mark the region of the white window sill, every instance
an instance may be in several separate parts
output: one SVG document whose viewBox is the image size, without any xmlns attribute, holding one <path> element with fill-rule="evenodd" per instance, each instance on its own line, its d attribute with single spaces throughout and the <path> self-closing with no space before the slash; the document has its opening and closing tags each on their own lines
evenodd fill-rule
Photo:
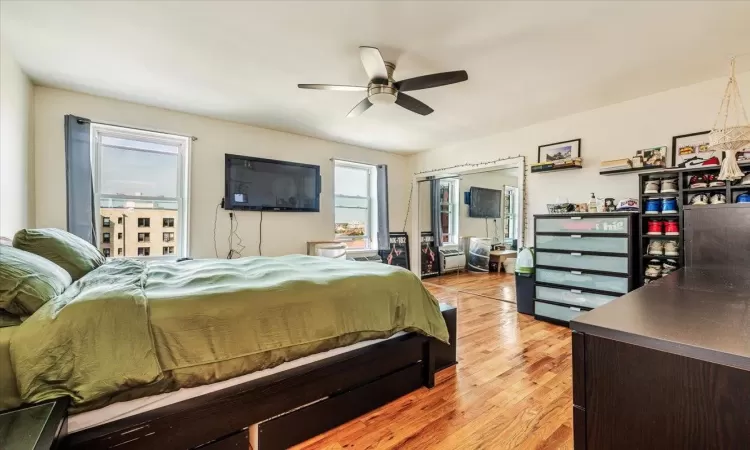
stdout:
<svg viewBox="0 0 750 450">
<path fill-rule="evenodd" d="M 378 253 L 378 250 L 370 249 L 347 249 L 346 252 L 347 254 L 360 255 L 367 254 L 369 253 L 375 255 Z"/>
</svg>

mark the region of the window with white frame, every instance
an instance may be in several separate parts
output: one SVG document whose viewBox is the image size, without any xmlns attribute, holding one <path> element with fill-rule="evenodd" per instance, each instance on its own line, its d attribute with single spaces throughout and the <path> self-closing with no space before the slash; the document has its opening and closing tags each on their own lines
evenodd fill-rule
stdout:
<svg viewBox="0 0 750 450">
<path fill-rule="evenodd" d="M 451 179 L 441 179 L 440 182 L 439 194 L 440 204 L 439 203 L 440 219 L 441 245 L 458 245 L 458 239 L 459 191 L 459 181 L 456 177 Z"/>
<path fill-rule="evenodd" d="M 518 239 L 518 218 L 519 208 L 518 201 L 519 191 L 518 187 L 512 186 L 504 186 L 504 197 L 503 201 L 504 205 L 503 212 L 503 223 L 504 239 L 509 243 Z"/>
<path fill-rule="evenodd" d="M 334 163 L 334 181 L 335 241 L 346 242 L 348 249 L 377 249 L 377 191 L 376 166 L 337 160 Z"/>
<path fill-rule="evenodd" d="M 118 256 L 133 257 L 152 255 L 150 248 L 142 245 L 149 242 L 150 235 L 142 229 L 155 224 L 163 224 L 164 211 L 176 216 L 173 222 L 175 250 L 174 256 L 188 256 L 189 155 L 190 140 L 186 137 L 91 123 L 92 167 L 95 205 L 99 208 L 98 215 L 107 218 L 117 217 L 117 222 L 107 220 L 122 241 L 122 253 L 118 248 Z M 103 242 L 98 242 L 100 249 Z M 98 223 L 103 225 L 104 219 Z"/>
</svg>

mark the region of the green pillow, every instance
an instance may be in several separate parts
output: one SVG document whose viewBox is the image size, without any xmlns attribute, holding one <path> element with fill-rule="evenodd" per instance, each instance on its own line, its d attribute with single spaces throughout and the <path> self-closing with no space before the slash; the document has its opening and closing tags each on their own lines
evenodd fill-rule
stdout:
<svg viewBox="0 0 750 450">
<path fill-rule="evenodd" d="M 7 246 L 0 246 L 0 310 L 18 316 L 27 316 L 32 314 L 45 303 L 61 294 L 72 282 L 70 275 L 59 266 L 37 255 L 15 248 Z"/>
<path fill-rule="evenodd" d="M 94 246 L 77 236 L 62 230 L 53 228 L 43 229 L 24 229 L 17 232 L 13 240 L 13 247 L 33 253 L 49 260 L 66 270 L 71 276 L 73 281 L 77 280 L 104 263 L 105 259 L 101 252 Z"/>
</svg>

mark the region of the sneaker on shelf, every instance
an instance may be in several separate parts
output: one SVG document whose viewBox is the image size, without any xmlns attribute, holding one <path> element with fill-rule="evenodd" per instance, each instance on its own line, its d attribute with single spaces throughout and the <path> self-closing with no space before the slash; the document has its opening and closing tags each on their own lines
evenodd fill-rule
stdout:
<svg viewBox="0 0 750 450">
<path fill-rule="evenodd" d="M 714 193 L 709 197 L 710 204 L 725 204 L 726 202 L 726 198 L 725 194 L 719 193 Z"/>
<path fill-rule="evenodd" d="M 660 193 L 660 181 L 658 180 L 647 180 L 645 184 L 644 193 L 645 194 L 656 194 Z"/>
<path fill-rule="evenodd" d="M 689 186 L 691 189 L 708 187 L 708 185 L 703 175 L 695 175 L 690 178 L 689 182 Z"/>
<path fill-rule="evenodd" d="M 660 276 L 663 269 L 661 262 L 657 259 L 653 259 L 649 261 L 649 262 L 647 267 L 645 271 L 645 276 L 651 278 L 656 278 Z"/>
<path fill-rule="evenodd" d="M 654 198 L 652 199 L 647 199 L 645 207 L 645 214 L 661 214 L 661 199 Z"/>
<path fill-rule="evenodd" d="M 709 187 L 722 187 L 726 186 L 726 182 L 718 179 L 717 175 L 713 174 L 708 174 L 704 175 L 705 182 L 707 182 Z"/>
<path fill-rule="evenodd" d="M 667 235 L 679 235 L 679 228 L 678 221 L 676 220 L 666 220 L 664 223 L 664 234 Z"/>
<path fill-rule="evenodd" d="M 679 256 L 679 246 L 677 241 L 673 240 L 668 240 L 663 243 L 663 248 L 665 257 L 666 256 Z"/>
<path fill-rule="evenodd" d="M 738 196 L 735 203 L 750 203 L 750 192 L 746 192 L 739 195 Z"/>
<path fill-rule="evenodd" d="M 661 206 L 661 213 L 678 213 L 676 197 L 666 197 L 662 199 Z"/>
<path fill-rule="evenodd" d="M 647 235 L 663 235 L 663 230 L 664 222 L 661 220 L 656 219 L 656 220 L 653 219 L 648 221 Z"/>
<path fill-rule="evenodd" d="M 750 172 L 749 172 L 745 174 L 745 175 L 741 180 L 739 184 L 742 185 L 750 185 Z"/>
<path fill-rule="evenodd" d="M 663 242 L 660 240 L 651 240 L 648 246 L 647 253 L 652 256 L 660 256 L 664 255 L 664 251 Z"/>
<path fill-rule="evenodd" d="M 692 205 L 707 205 L 709 201 L 709 200 L 708 196 L 704 193 L 700 193 L 695 195 L 694 195 L 690 201 L 691 206 Z"/>
<path fill-rule="evenodd" d="M 678 269 L 678 263 L 676 260 L 672 259 L 667 259 L 667 260 L 663 262 L 663 269 L 669 269 L 667 270 L 673 271 Z"/>
<path fill-rule="evenodd" d="M 649 284 L 654 282 L 659 279 L 657 278 L 651 278 L 648 277 L 644 278 L 644 285 Z"/>
<path fill-rule="evenodd" d="M 716 166 L 720 165 L 720 161 L 719 161 L 718 157 L 714 156 L 706 160 L 702 163 L 702 166 L 712 166 L 716 165 Z"/>
<path fill-rule="evenodd" d="M 670 178 L 661 180 L 661 184 L 660 193 L 678 193 L 677 184 L 677 178 Z"/>
</svg>

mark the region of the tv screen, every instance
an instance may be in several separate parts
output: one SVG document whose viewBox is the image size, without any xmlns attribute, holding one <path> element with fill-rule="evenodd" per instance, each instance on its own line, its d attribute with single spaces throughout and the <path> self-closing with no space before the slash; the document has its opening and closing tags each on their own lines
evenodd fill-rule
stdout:
<svg viewBox="0 0 750 450">
<path fill-rule="evenodd" d="M 469 217 L 480 218 L 501 218 L 501 212 L 502 190 L 489 189 L 476 187 L 470 187 L 470 194 Z"/>
<path fill-rule="evenodd" d="M 320 166 L 235 155 L 225 154 L 225 201 L 224 208 L 229 210 L 286 211 L 320 212 Z"/>
</svg>

